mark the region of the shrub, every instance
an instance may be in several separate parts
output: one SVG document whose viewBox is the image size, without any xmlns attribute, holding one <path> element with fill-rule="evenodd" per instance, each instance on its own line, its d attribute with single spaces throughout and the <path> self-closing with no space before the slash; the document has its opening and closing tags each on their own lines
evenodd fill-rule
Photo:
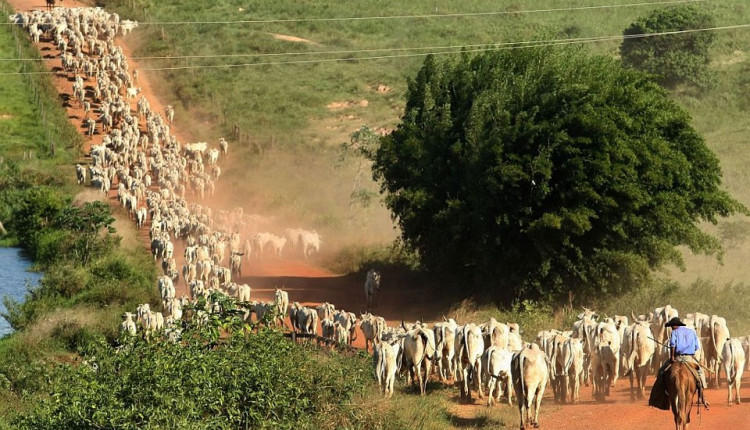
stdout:
<svg viewBox="0 0 750 430">
<path fill-rule="evenodd" d="M 20 429 L 99 428 L 135 429 L 140 428 L 201 428 L 224 429 L 247 428 L 316 428 L 333 418 L 344 427 L 367 426 L 371 424 L 351 421 L 344 405 L 363 394 L 367 385 L 373 383 L 368 360 L 364 355 L 346 357 L 335 352 L 327 353 L 312 347 L 300 346 L 288 341 L 278 332 L 266 330 L 247 336 L 236 334 L 212 348 L 206 348 L 205 339 L 197 332 L 189 329 L 184 332 L 182 343 L 131 341 L 117 350 L 101 342 L 92 348 L 85 358 L 89 365 L 62 366 L 51 375 L 51 396 L 13 423 Z M 61 328 L 62 335 L 74 343 L 81 335 L 75 327 Z"/>
<path fill-rule="evenodd" d="M 669 89 L 681 84 L 687 84 L 703 89 L 711 87 L 715 84 L 715 75 L 709 68 L 709 50 L 716 37 L 713 32 L 703 31 L 647 37 L 631 37 L 636 35 L 701 29 L 713 27 L 715 22 L 711 16 L 690 5 L 683 5 L 654 10 L 649 16 L 640 18 L 624 31 L 625 38 L 619 50 L 625 65 L 657 75 L 660 83 Z"/>
</svg>

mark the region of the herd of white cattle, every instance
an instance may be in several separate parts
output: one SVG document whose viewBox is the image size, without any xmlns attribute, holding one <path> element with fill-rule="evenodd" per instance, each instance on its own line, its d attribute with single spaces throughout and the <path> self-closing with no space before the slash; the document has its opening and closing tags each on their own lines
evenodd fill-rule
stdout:
<svg viewBox="0 0 750 430">
<path fill-rule="evenodd" d="M 91 147 L 91 163 L 87 168 L 80 164 L 75 165 L 78 184 L 89 184 L 108 194 L 115 183 L 119 201 L 141 229 L 151 220 L 150 234 L 154 258 L 167 258 L 171 276 L 177 279 L 173 239 L 182 239 L 186 244 L 186 263 L 183 273 L 208 273 L 216 266 L 215 272 L 220 271 L 222 264 L 232 264 L 231 271 L 240 274 L 242 258 L 225 258 L 227 248 L 233 254 L 262 259 L 264 254 L 279 258 L 284 254 L 307 257 L 320 251 L 321 237 L 317 232 L 298 228 L 288 228 L 281 235 L 261 230 L 271 225 L 271 219 L 257 214 L 247 215 L 238 207 L 231 211 L 219 210 L 214 218 L 212 208 L 197 203 L 214 194 L 221 171 L 218 161 L 220 156 L 228 157 L 229 145 L 223 137 L 219 139 L 218 148 L 209 148 L 206 142 L 181 144 L 169 130 L 175 115 L 173 107 L 167 105 L 165 121 L 159 113 L 151 110 L 148 100 L 142 96 L 137 100 L 135 113 L 129 101 L 141 91 L 136 87 L 137 71 L 131 72 L 121 48 L 115 44 L 115 36 L 133 28 L 133 22 L 120 20 L 116 13 L 110 14 L 99 8 L 57 8 L 50 11 L 33 11 L 11 15 L 10 19 L 25 29 L 36 42 L 44 34 L 58 48 L 63 71 L 71 76 L 73 100 L 84 110 L 87 133 L 92 136 L 99 131 L 103 136 L 102 143 Z M 249 232 L 243 243 L 239 237 L 239 231 Z M 186 192 L 194 201 L 188 205 Z M 98 113 L 97 120 L 91 118 Z"/>
<path fill-rule="evenodd" d="M 44 35 L 52 39 L 59 50 L 63 71 L 73 75 L 73 98 L 85 110 L 88 135 L 104 134 L 102 144 L 91 146 L 91 166 L 75 165 L 79 184 L 89 183 L 107 195 L 116 182 L 118 199 L 141 229 L 150 220 L 151 250 L 155 260 L 160 260 L 164 274 L 157 280 L 164 313 L 151 310 L 148 304 L 140 305 L 134 314 L 126 312 L 120 330 L 134 336 L 140 328 L 146 337 L 161 330 L 172 340 L 180 338 L 179 321 L 187 317 L 202 321 L 221 306 L 211 298 L 221 293 L 236 299 L 245 310 L 244 319 L 284 326 L 284 315 L 289 315 L 293 331 L 317 336 L 319 326 L 322 338 L 351 345 L 360 327 L 368 352 L 372 343 L 376 375 L 386 397 L 392 395 L 395 378 L 402 368 L 424 395 L 429 377 L 458 382 L 462 396 L 471 399 L 472 389 L 482 398 L 486 389 L 490 406 L 504 392 L 509 405 L 515 390 L 523 424 L 538 425 L 539 406 L 546 387 L 550 383 L 558 402 L 577 402 L 581 384 L 592 385 L 594 396 L 605 397 L 621 375 L 629 375 L 632 395 L 643 397 L 646 374 L 653 374 L 667 357 L 668 330 L 663 323 L 679 313 L 668 305 L 647 314 L 601 318 L 587 308 L 569 331 L 547 330 L 538 333 L 533 344 L 523 340 L 520 325 L 491 320 L 481 324 L 459 324 L 451 318 L 431 325 L 419 322 L 389 328 L 384 318 L 370 315 L 380 286 L 380 273 L 371 270 L 364 282 L 368 313 L 359 318 L 328 303 L 312 308 L 289 302 L 288 292 L 278 289 L 272 302 L 252 301 L 250 285 L 232 282 L 232 276 L 241 276 L 242 255 L 248 259 L 269 254 L 281 258 L 284 248 L 305 257 L 320 251 L 321 240 L 317 232 L 292 227 L 280 234 L 258 231 L 268 220 L 258 215 L 246 215 L 241 208 L 218 212 L 214 221 L 212 209 L 197 202 L 213 194 L 221 171 L 217 161 L 228 154 L 228 142 L 221 138 L 216 149 L 203 142 L 182 145 L 169 130 L 174 118 L 173 106 L 167 106 L 166 122 L 141 95 L 134 114 L 129 100 L 138 96 L 137 71 L 131 74 L 123 50 L 114 43 L 116 34 L 126 34 L 138 25 L 97 8 L 60 8 L 11 15 L 11 20 L 25 28 L 36 43 Z M 709 368 L 716 386 L 723 363 L 728 383 L 728 402 L 739 402 L 739 385 L 748 354 L 748 338 L 731 338 L 724 318 L 694 312 L 683 319 L 701 338 L 700 362 Z M 179 278 L 173 240 L 180 240 L 184 246 L 182 277 L 190 293 L 176 298 L 175 285 Z M 183 316 L 183 309 L 202 298 L 207 302 L 207 309 Z M 237 231 L 254 231 L 244 242 Z M 194 201 L 187 204 L 187 191 Z M 98 111 L 98 122 L 90 117 Z"/>
<path fill-rule="evenodd" d="M 506 401 L 511 404 L 513 390 L 518 398 L 522 429 L 526 424 L 538 426 L 538 412 L 546 386 L 551 384 L 556 401 L 563 403 L 579 401 L 581 384 L 591 385 L 593 397 L 604 400 L 621 375 L 629 375 L 631 397 L 643 398 L 646 376 L 654 373 L 669 356 L 667 347 L 670 330 L 663 325 L 678 314 L 677 310 L 668 305 L 643 315 L 617 316 L 601 318 L 592 310 L 584 309 L 569 331 L 545 330 L 538 333 L 533 343 L 523 341 L 519 324 L 498 322 L 493 318 L 482 324 L 468 323 L 460 326 L 451 318 L 430 326 L 419 322 L 394 328 L 383 327 L 380 335 L 375 334 L 374 345 L 375 370 L 386 396 L 392 395 L 394 377 L 401 368 L 408 372 L 412 381 L 425 394 L 427 378 L 434 372 L 441 381 L 452 380 L 459 383 L 462 398 L 471 399 L 472 388 L 481 398 L 487 390 L 488 406 L 500 399 L 501 393 L 506 393 Z M 700 340 L 700 349 L 696 357 L 710 372 L 713 385 L 718 386 L 720 373 L 724 370 L 727 382 L 728 404 L 740 403 L 740 383 L 749 352 L 750 337 L 731 338 L 725 318 L 696 312 L 686 315 L 683 320 L 688 328 L 696 331 Z M 362 321 L 362 332 L 370 338 L 364 322 L 374 318 L 366 314 Z"/>
</svg>

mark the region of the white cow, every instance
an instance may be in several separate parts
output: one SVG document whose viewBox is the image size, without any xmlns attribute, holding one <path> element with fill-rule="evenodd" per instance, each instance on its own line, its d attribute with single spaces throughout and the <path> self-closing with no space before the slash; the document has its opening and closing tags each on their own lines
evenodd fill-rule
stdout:
<svg viewBox="0 0 750 430">
<path fill-rule="evenodd" d="M 166 109 L 165 110 L 167 121 L 171 124 L 173 123 L 175 111 L 172 105 L 167 105 Z M 205 151 L 206 145 L 207 147 L 207 142 L 199 142 L 202 143 L 203 148 L 201 152 Z"/>
<path fill-rule="evenodd" d="M 614 322 L 610 320 L 599 324 L 597 330 L 596 346 L 595 353 L 592 357 L 593 369 L 594 391 L 597 396 L 608 396 L 610 392 L 610 386 L 615 385 L 619 376 L 620 345 L 618 332 Z"/>
<path fill-rule="evenodd" d="M 276 320 L 280 321 L 282 327 L 286 326 L 284 318 L 287 313 L 288 308 L 289 304 L 289 297 L 287 292 L 283 290 L 277 288 L 275 292 L 274 298 L 274 302 L 276 307 Z"/>
<path fill-rule="evenodd" d="M 456 378 L 455 353 L 455 340 L 458 327 L 455 320 L 443 317 L 445 321 L 435 324 L 433 329 L 436 337 L 437 361 L 437 368 L 440 379 L 444 381 L 449 377 L 455 380 Z"/>
<path fill-rule="evenodd" d="M 471 402 L 471 391 L 468 382 L 470 378 L 473 379 L 479 397 L 483 398 L 483 393 L 481 379 L 481 357 L 484 351 L 484 341 L 481 329 L 473 323 L 469 323 L 458 330 L 455 342 L 457 367 L 459 371 L 459 376 L 461 380 L 461 398 L 466 398 Z"/>
<path fill-rule="evenodd" d="M 333 322 L 333 338 L 335 342 L 342 345 L 346 345 L 350 344 L 349 332 L 338 320 Z"/>
<path fill-rule="evenodd" d="M 369 313 L 359 315 L 361 320 L 360 327 L 365 339 L 365 348 L 366 352 L 369 352 L 369 345 L 379 342 L 386 327 L 386 323 L 384 318 L 374 316 Z"/>
<path fill-rule="evenodd" d="M 198 279 L 190 282 L 189 285 L 190 299 L 195 302 L 199 297 L 203 297 L 205 293 L 205 286 L 203 280 Z"/>
<path fill-rule="evenodd" d="M 182 319 L 183 313 L 181 302 L 178 298 L 170 298 L 166 303 L 165 310 L 167 314 L 167 318 L 171 318 L 172 321 L 178 321 Z"/>
<path fill-rule="evenodd" d="M 126 90 L 126 96 L 128 99 L 132 99 L 136 97 L 141 91 L 141 87 L 128 87 Z"/>
<path fill-rule="evenodd" d="M 351 344 L 356 338 L 356 318 L 355 314 L 341 310 L 337 310 L 333 315 L 333 321 L 340 324 L 348 333 L 347 338 L 347 344 L 351 345 Z"/>
<path fill-rule="evenodd" d="M 334 305 L 326 302 L 316 307 L 316 311 L 318 312 L 319 318 L 322 321 L 327 319 L 333 321 L 334 317 L 334 314 L 336 310 Z"/>
<path fill-rule="evenodd" d="M 741 340 L 745 354 L 746 358 L 746 370 L 750 370 L 750 336 L 744 336 L 739 338 Z"/>
<path fill-rule="evenodd" d="M 520 429 L 525 429 L 527 424 L 537 428 L 539 427 L 538 416 L 542 399 L 549 378 L 545 354 L 536 344 L 532 344 L 530 347 L 522 349 L 521 351 L 513 355 L 511 363 L 511 372 L 514 386 L 518 400 L 518 404 L 520 416 Z M 532 417 L 532 405 L 534 409 L 533 419 Z"/>
<path fill-rule="evenodd" d="M 133 314 L 129 312 L 123 313 L 123 321 L 120 326 L 120 333 L 123 335 L 135 336 L 136 332 L 136 325 L 132 318 Z"/>
<path fill-rule="evenodd" d="M 138 23 L 137 21 L 127 20 L 122 20 L 120 24 L 120 28 L 123 36 L 128 34 L 134 29 L 138 27 Z"/>
<path fill-rule="evenodd" d="M 565 402 L 568 390 L 567 386 L 569 379 L 566 370 L 566 366 L 572 357 L 564 355 L 568 351 L 563 347 L 569 338 L 561 334 L 555 334 L 547 344 L 548 350 L 544 354 L 548 356 L 549 362 L 549 376 L 555 398 L 559 402 Z"/>
<path fill-rule="evenodd" d="M 429 330 L 422 327 L 418 324 L 414 329 L 408 331 L 404 339 L 404 364 L 408 369 L 410 378 L 414 384 L 418 384 L 421 396 L 426 394 L 427 381 L 430 373 L 432 361 L 435 353 L 434 334 Z"/>
<path fill-rule="evenodd" d="M 274 235 L 272 235 L 270 241 L 274 254 L 277 258 L 282 258 L 282 253 L 287 241 L 287 238 Z"/>
<path fill-rule="evenodd" d="M 383 394 L 385 398 L 390 398 L 393 394 L 393 388 L 400 361 L 399 356 L 402 352 L 400 343 L 391 344 L 386 342 L 380 342 L 375 348 L 376 371 L 378 375 L 378 382 L 382 381 Z"/>
<path fill-rule="evenodd" d="M 320 248 L 321 240 L 320 236 L 317 232 L 313 231 L 312 232 L 304 231 L 299 237 L 304 257 L 308 258 L 313 251 L 317 253 L 320 252 Z"/>
<path fill-rule="evenodd" d="M 565 392 L 570 394 L 570 403 L 576 403 L 579 398 L 579 392 L 583 377 L 584 367 L 584 362 L 583 343 L 582 339 L 574 338 L 567 338 L 563 345 L 561 353 L 565 360 L 565 365 L 562 372 L 567 376 L 565 383 Z"/>
<path fill-rule="evenodd" d="M 367 310 L 370 310 L 376 306 L 376 296 L 379 291 L 381 278 L 380 272 L 373 269 L 370 269 L 367 274 L 365 283 L 364 287 L 366 298 Z"/>
<path fill-rule="evenodd" d="M 710 332 L 710 338 L 707 343 L 705 357 L 713 374 L 713 380 L 716 387 L 720 387 L 719 383 L 721 370 L 722 353 L 724 345 L 730 338 L 730 333 L 727 326 L 725 318 L 716 315 L 712 315 L 709 322 Z"/>
<path fill-rule="evenodd" d="M 230 264 L 231 274 L 235 274 L 239 277 L 241 276 L 242 254 L 236 252 L 232 252 L 230 259 Z"/>
<path fill-rule="evenodd" d="M 255 312 L 257 322 L 260 323 L 267 319 L 269 319 L 270 324 L 275 324 L 277 320 L 276 313 L 278 312 L 278 308 L 275 302 L 261 302 L 254 303 L 253 307 L 253 311 Z M 273 317 L 269 318 L 269 315 Z M 283 314 L 282 317 L 283 320 Z"/>
<path fill-rule="evenodd" d="M 508 405 L 512 405 L 512 388 L 511 365 L 512 353 L 506 349 L 493 345 L 486 350 L 482 357 L 482 368 L 488 382 L 488 406 L 492 406 L 493 402 L 493 394 L 497 387 L 497 401 L 499 402 L 501 392 L 504 391 L 498 384 L 503 384 L 507 395 Z"/>
<path fill-rule="evenodd" d="M 653 338 L 649 323 L 645 321 L 639 321 L 628 328 L 623 357 L 625 360 L 624 367 L 629 375 L 631 390 L 631 398 L 634 397 L 634 378 L 637 379 L 638 390 L 637 393 L 638 398 L 643 398 L 644 396 L 646 377 L 651 367 L 656 345 Z"/>
<path fill-rule="evenodd" d="M 176 293 L 172 279 L 168 276 L 160 276 L 158 282 L 158 289 L 160 293 L 162 299 L 165 303 L 169 299 L 174 298 Z"/>
<path fill-rule="evenodd" d="M 335 326 L 334 322 L 332 318 L 326 318 L 321 320 L 321 329 L 322 331 L 321 336 L 325 339 L 330 340 L 334 340 L 335 332 Z"/>
<path fill-rule="evenodd" d="M 301 333 L 314 335 L 317 336 L 318 316 L 317 312 L 314 309 L 306 307 L 300 307 L 296 314 L 296 325 Z"/>
<path fill-rule="evenodd" d="M 251 287 L 249 285 L 245 284 L 240 284 L 237 288 L 237 300 L 240 302 L 250 302 L 251 291 Z"/>
<path fill-rule="evenodd" d="M 728 406 L 732 405 L 733 394 L 736 394 L 733 401 L 737 404 L 741 403 L 740 389 L 741 381 L 745 366 L 746 358 L 742 343 L 739 339 L 733 338 L 724 343 L 722 351 L 722 360 L 726 374 L 727 380 L 728 400 Z"/>
<path fill-rule="evenodd" d="M 86 174 L 86 170 L 82 165 L 78 164 L 76 164 L 75 168 L 76 170 L 77 182 L 80 186 L 80 184 L 85 184 Z"/>
</svg>

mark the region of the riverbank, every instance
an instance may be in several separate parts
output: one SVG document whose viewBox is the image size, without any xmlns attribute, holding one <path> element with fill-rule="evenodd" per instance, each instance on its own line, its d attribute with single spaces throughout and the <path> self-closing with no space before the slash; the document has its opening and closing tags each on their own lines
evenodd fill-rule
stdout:
<svg viewBox="0 0 750 430">
<path fill-rule="evenodd" d="M 0 273 L 0 297 L 4 301 L 7 296 L 10 299 L 18 302 L 22 301 L 29 287 L 33 288 L 38 285 L 38 282 L 42 275 L 36 272 L 32 272 L 28 271 L 32 263 L 22 255 L 22 250 L 17 248 L 0 248 L 0 265 L 3 269 Z M 14 331 L 4 318 L 0 318 L 0 338 Z M 3 314 L 6 310 L 4 305 L 0 303 L 0 314 Z"/>
</svg>

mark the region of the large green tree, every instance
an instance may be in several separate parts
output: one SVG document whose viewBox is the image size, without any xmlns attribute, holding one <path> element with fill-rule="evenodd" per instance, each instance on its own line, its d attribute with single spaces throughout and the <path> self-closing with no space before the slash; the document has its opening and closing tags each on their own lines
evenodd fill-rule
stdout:
<svg viewBox="0 0 750 430">
<path fill-rule="evenodd" d="M 657 81 L 667 88 L 673 88 L 680 84 L 686 84 L 705 89 L 713 85 L 715 80 L 715 75 L 709 68 L 710 59 L 709 50 L 717 36 L 712 31 L 693 31 L 714 27 L 713 17 L 692 5 L 680 5 L 655 10 L 647 16 L 639 18 L 624 31 L 624 39 L 620 48 L 621 57 L 625 65 L 657 75 Z M 645 34 L 672 33 L 657 36 L 641 37 Z"/>
<path fill-rule="evenodd" d="M 504 298 L 626 289 L 647 279 L 651 270 L 668 262 L 682 264 L 677 245 L 687 245 L 692 251 L 710 253 L 720 250 L 718 240 L 697 228 L 696 223 L 747 210 L 720 188 L 721 171 L 717 159 L 691 125 L 689 115 L 669 98 L 668 93 L 642 72 L 623 69 L 615 59 L 589 55 L 579 48 L 548 47 L 466 55 L 440 62 L 429 56 L 414 80 L 409 83 L 405 112 L 398 128 L 383 140 L 374 157 L 373 174 L 381 183 L 387 204 L 401 228 L 403 239 L 420 253 L 427 268 L 474 280 Z"/>
</svg>

